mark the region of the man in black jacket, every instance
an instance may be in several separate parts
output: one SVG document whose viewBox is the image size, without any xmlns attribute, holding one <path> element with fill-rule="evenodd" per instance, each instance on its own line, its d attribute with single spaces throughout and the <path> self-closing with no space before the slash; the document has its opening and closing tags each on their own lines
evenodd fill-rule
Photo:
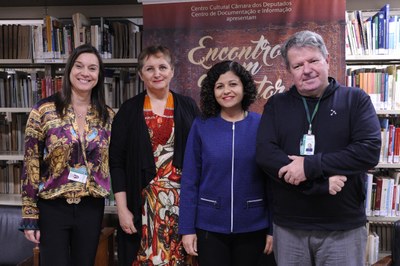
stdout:
<svg viewBox="0 0 400 266">
<path fill-rule="evenodd" d="M 315 32 L 303 31 L 292 35 L 281 47 L 281 53 L 294 85 L 286 92 L 272 96 L 265 106 L 257 137 L 257 161 L 262 168 L 273 179 L 274 205 L 274 252 L 278 265 L 364 265 L 367 235 L 366 226 L 364 180 L 365 171 L 372 168 L 378 163 L 381 143 L 379 122 L 369 96 L 359 88 L 344 87 L 328 76 L 329 64 L 329 55 L 322 37 Z"/>
</svg>

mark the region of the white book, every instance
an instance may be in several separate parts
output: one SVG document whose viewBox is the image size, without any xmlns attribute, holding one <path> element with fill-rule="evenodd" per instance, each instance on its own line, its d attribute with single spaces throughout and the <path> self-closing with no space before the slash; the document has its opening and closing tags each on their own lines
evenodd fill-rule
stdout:
<svg viewBox="0 0 400 266">
<path fill-rule="evenodd" d="M 386 202 L 387 210 L 387 216 L 394 216 L 394 210 L 392 210 L 393 198 L 394 180 L 395 179 L 390 178 L 389 180 L 388 178 L 388 183 L 387 198 Z"/>
<path fill-rule="evenodd" d="M 374 232 L 368 235 L 367 246 L 367 265 L 371 265 L 375 263 L 378 259 L 378 254 L 377 250 L 379 249 L 379 236 Z M 378 249 L 376 246 L 378 243 Z"/>
<path fill-rule="evenodd" d="M 394 205 L 394 216 L 400 216 L 400 186 L 399 184 L 395 184 L 394 187 L 394 199 L 393 197 Z"/>
<path fill-rule="evenodd" d="M 381 198 L 380 205 L 379 216 L 388 216 L 387 202 L 388 192 L 389 178 L 384 178 L 383 177 L 382 182 Z"/>
<path fill-rule="evenodd" d="M 366 202 L 365 207 L 367 217 L 372 215 L 372 201 L 371 203 L 372 197 L 372 188 L 373 178 L 373 174 L 369 173 L 367 173 L 366 186 Z"/>
</svg>

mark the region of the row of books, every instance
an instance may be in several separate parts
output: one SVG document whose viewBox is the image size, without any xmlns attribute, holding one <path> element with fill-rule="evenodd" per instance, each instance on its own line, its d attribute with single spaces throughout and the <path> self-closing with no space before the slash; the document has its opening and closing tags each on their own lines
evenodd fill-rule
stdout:
<svg viewBox="0 0 400 266">
<path fill-rule="evenodd" d="M 346 85 L 349 86 L 359 87 L 365 91 L 370 95 L 372 103 L 374 104 L 376 110 L 400 110 L 400 65 L 392 65 L 388 66 L 381 66 L 359 67 L 355 66 L 347 68 L 346 73 Z"/>
<path fill-rule="evenodd" d="M 384 253 L 386 254 L 391 253 L 393 242 L 392 244 L 393 226 L 393 222 L 369 222 L 369 233 L 367 241 L 367 248 L 366 265 L 373 265 L 378 261 L 380 257 L 380 253 Z M 378 264 L 381 265 L 390 265 L 388 264 Z"/>
<path fill-rule="evenodd" d="M 23 166 L 21 161 L 0 161 L 0 194 L 21 194 L 22 190 L 20 178 L 22 173 Z M 105 206 L 115 206 L 115 197 L 112 191 L 109 196 L 105 200 Z"/>
<path fill-rule="evenodd" d="M 110 20 L 103 18 L 89 20 L 85 15 L 78 13 L 72 14 L 72 21 L 63 21 L 55 17 L 48 15 L 45 16 L 42 24 L 28 25 L 10 24 L 2 25 L 0 20 L 0 59 L 33 59 L 37 60 L 44 59 L 66 59 L 71 53 L 73 49 L 82 44 L 86 43 L 90 43 L 99 50 L 103 58 L 136 58 L 140 52 L 142 40 L 140 26 L 127 19 L 119 20 Z"/>
<path fill-rule="evenodd" d="M 366 177 L 366 199 L 365 204 L 366 214 L 369 216 L 397 217 L 400 216 L 400 185 L 399 181 L 400 177 L 400 172 L 393 172 L 391 176 L 387 176 L 375 175 L 369 172 Z"/>
<path fill-rule="evenodd" d="M 0 23 L 0 59 L 28 59 L 32 58 L 32 33 L 30 25 L 15 25 L 17 24 L 1 25 Z"/>
<path fill-rule="evenodd" d="M 52 82 L 52 78 L 46 78 L 43 71 L 39 71 L 29 70 L 29 72 L 23 71 L 19 71 L 12 70 L 5 72 L 0 72 L 0 107 L 19 107 L 26 108 L 30 107 L 44 96 L 46 95 L 46 82 Z M 42 88 L 44 89 L 42 94 Z"/>
<path fill-rule="evenodd" d="M 18 151 L 22 152 L 24 148 L 24 137 L 27 119 L 27 114 L 21 113 L 14 113 L 10 114 L 12 119 L 8 119 L 4 113 L 0 115 L 0 152 L 5 151 Z"/>
<path fill-rule="evenodd" d="M 32 70 L 20 71 L 10 70 L 6 72 L 0 72 L 0 107 L 6 107 L 29 108 L 33 106 L 37 101 L 53 94 L 56 92 L 61 90 L 63 75 L 57 75 L 54 77 L 46 76 L 44 71 Z M 126 100 L 134 96 L 143 90 L 143 85 L 137 80 L 137 76 L 130 69 L 106 69 L 105 86 L 105 90 L 106 104 L 113 108 L 117 108 Z"/>
<path fill-rule="evenodd" d="M 110 21 L 103 18 L 91 21 L 86 16 L 81 13 L 74 13 L 72 16 L 72 24 L 65 24 L 59 19 L 49 15 L 45 16 L 43 25 L 33 26 L 33 38 L 34 42 L 33 49 L 33 54 L 35 59 L 61 58 L 67 58 L 73 49 L 84 43 L 90 43 L 99 50 L 103 58 L 136 58 L 140 51 L 141 47 L 141 36 L 140 27 L 128 20 L 114 21 Z"/>
<path fill-rule="evenodd" d="M 21 184 L 20 179 L 22 168 L 22 162 L 18 162 L 0 161 L 0 194 L 20 194 L 21 192 Z"/>
<path fill-rule="evenodd" d="M 378 261 L 379 257 L 379 246 L 380 240 L 379 235 L 375 232 L 370 232 L 367 239 L 366 258 L 366 264 L 364 264 L 368 266 L 372 265 Z"/>
<path fill-rule="evenodd" d="M 107 69 L 104 83 L 105 95 L 105 101 L 107 105 L 113 108 L 119 108 L 123 102 L 124 102 L 128 99 L 133 97 L 143 91 L 144 89 L 143 83 L 139 81 L 137 76 L 130 71 L 123 69 L 113 70 L 115 69 Z"/>
<path fill-rule="evenodd" d="M 400 163 L 400 129 L 399 124 L 398 117 L 390 117 L 392 118 L 384 117 L 380 117 L 381 133 L 381 139 L 382 141 L 379 162 L 382 163 L 392 163 L 396 164 Z"/>
<path fill-rule="evenodd" d="M 349 55 L 386 55 L 384 54 L 398 55 L 400 51 L 400 18 L 399 14 L 391 15 L 390 4 L 385 4 L 381 9 L 371 15 L 365 15 L 363 11 L 359 10 L 350 11 L 346 11 L 346 54 Z"/>
</svg>

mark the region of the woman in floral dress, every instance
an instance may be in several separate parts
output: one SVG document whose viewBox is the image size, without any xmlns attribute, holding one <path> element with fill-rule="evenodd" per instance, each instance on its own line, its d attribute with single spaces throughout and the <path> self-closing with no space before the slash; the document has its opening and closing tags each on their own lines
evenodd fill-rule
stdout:
<svg viewBox="0 0 400 266">
<path fill-rule="evenodd" d="M 118 111 L 113 124 L 110 148 L 110 166 L 113 188 L 116 200 L 120 227 L 118 231 L 118 258 L 120 265 L 192 265 L 191 260 L 185 253 L 178 231 L 180 182 L 183 157 L 187 136 L 193 120 L 199 112 L 197 105 L 191 98 L 178 94 L 170 90 L 170 82 L 174 74 L 174 67 L 173 58 L 168 48 L 161 46 L 150 46 L 142 51 L 139 57 L 139 74 L 146 88 L 144 92 L 125 102 Z"/>
</svg>

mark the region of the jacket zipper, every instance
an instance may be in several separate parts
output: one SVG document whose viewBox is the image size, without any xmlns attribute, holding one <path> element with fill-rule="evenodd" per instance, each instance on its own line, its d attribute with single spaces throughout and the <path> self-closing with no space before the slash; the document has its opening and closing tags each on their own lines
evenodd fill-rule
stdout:
<svg viewBox="0 0 400 266">
<path fill-rule="evenodd" d="M 235 155 L 234 157 L 235 151 L 235 122 L 233 122 L 232 127 L 232 146 L 231 171 L 231 234 L 233 231 L 233 225 L 234 219 L 233 221 L 234 215 L 234 208 L 233 210 L 234 202 L 233 194 L 234 184 L 234 161 Z"/>
</svg>

